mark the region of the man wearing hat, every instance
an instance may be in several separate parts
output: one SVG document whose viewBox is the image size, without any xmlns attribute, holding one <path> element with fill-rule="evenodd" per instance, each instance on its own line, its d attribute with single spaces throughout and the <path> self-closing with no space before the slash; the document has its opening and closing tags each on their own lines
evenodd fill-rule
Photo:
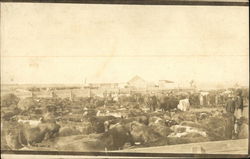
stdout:
<svg viewBox="0 0 250 159">
<path fill-rule="evenodd" d="M 234 98 L 235 104 L 235 110 L 234 115 L 235 119 L 234 126 L 234 137 L 237 138 L 239 131 L 239 124 L 240 126 L 239 122 L 242 116 L 243 112 L 243 101 L 242 94 L 242 90 L 238 89 L 236 93 L 236 97 Z"/>
<path fill-rule="evenodd" d="M 235 113 L 235 117 L 238 119 L 240 119 L 242 117 L 243 111 L 243 103 L 242 90 L 238 89 L 240 90 L 237 90 L 236 94 L 237 92 L 237 94 L 235 98 L 235 109 L 236 109 Z"/>
<path fill-rule="evenodd" d="M 234 98 L 231 93 L 230 95 L 229 93 L 228 98 L 226 105 L 226 112 L 232 114 L 234 114 L 235 110 L 235 103 Z"/>
<path fill-rule="evenodd" d="M 227 138 L 228 139 L 233 139 L 235 134 L 234 131 L 235 133 L 234 127 L 235 129 L 235 119 L 234 115 L 235 109 L 235 103 L 234 96 L 231 94 L 229 94 L 227 99 L 226 108 L 225 106 L 226 112 L 226 118 L 225 122 L 226 120 L 226 126 L 225 124 L 226 128 L 225 135 Z"/>
</svg>

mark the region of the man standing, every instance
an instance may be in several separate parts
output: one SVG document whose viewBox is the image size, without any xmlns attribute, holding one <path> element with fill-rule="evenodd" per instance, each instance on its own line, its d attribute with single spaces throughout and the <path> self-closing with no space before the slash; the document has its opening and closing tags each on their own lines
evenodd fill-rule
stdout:
<svg viewBox="0 0 250 159">
<path fill-rule="evenodd" d="M 228 100 L 226 104 L 226 112 L 232 114 L 234 114 L 235 110 L 235 102 L 233 96 L 231 94 L 228 96 Z"/>
<path fill-rule="evenodd" d="M 235 100 L 236 110 L 236 114 L 235 114 L 237 119 L 238 119 L 242 116 L 243 112 L 243 103 L 242 90 L 238 90 L 237 93 Z"/>
<path fill-rule="evenodd" d="M 235 110 L 234 114 L 235 118 L 234 129 L 234 133 L 237 138 L 239 131 L 239 122 L 242 116 L 243 112 L 243 103 L 242 92 L 243 91 L 239 90 L 238 89 L 237 94 L 235 98 Z"/>
<path fill-rule="evenodd" d="M 225 120 L 226 124 L 225 122 L 225 135 L 227 139 L 232 139 L 233 137 L 235 118 L 234 119 L 235 104 L 234 97 L 230 94 L 229 93 L 228 97 L 225 109 L 226 109 Z"/>
<path fill-rule="evenodd" d="M 151 110 L 154 111 L 156 110 L 157 100 L 157 99 L 154 93 L 153 94 L 151 97 Z"/>
</svg>

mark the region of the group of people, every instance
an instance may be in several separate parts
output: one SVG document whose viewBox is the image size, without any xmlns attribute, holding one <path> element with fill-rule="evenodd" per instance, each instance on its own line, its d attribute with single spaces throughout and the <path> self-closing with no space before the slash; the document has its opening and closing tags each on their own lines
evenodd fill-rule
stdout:
<svg viewBox="0 0 250 159">
<path fill-rule="evenodd" d="M 229 94 L 227 102 L 225 108 L 227 114 L 231 116 L 232 116 L 232 122 L 233 124 L 232 129 L 232 133 L 228 133 L 231 134 L 230 137 L 231 138 L 237 138 L 238 132 L 239 134 L 239 124 L 240 120 L 243 115 L 243 101 L 242 92 L 241 90 L 237 90 L 235 94 Z"/>
</svg>

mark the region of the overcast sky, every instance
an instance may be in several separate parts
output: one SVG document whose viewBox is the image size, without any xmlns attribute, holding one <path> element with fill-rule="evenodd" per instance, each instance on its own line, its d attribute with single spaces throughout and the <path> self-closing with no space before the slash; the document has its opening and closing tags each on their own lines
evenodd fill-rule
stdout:
<svg viewBox="0 0 250 159">
<path fill-rule="evenodd" d="M 1 5 L 1 83 L 82 83 L 86 77 L 88 82 L 117 82 L 126 81 L 138 74 L 146 80 L 155 80 L 164 79 L 179 82 L 193 80 L 207 82 L 220 82 L 231 81 L 247 84 L 249 80 L 248 29 L 249 25 L 248 16 L 248 7 L 190 6 L 174 6 L 108 5 L 64 4 L 50 4 L 26 3 L 18 4 L 6 3 Z"/>
</svg>

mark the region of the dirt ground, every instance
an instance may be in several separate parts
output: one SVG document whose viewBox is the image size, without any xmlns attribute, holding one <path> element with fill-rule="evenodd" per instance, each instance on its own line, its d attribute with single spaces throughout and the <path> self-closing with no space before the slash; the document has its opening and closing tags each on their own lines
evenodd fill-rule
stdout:
<svg viewBox="0 0 250 159">
<path fill-rule="evenodd" d="M 202 153 L 196 150 L 202 147 L 204 153 L 213 154 L 248 154 L 248 140 L 246 139 L 241 139 L 239 140 L 234 140 L 216 141 L 210 142 L 194 143 L 188 144 L 172 145 L 156 147 L 144 148 L 132 149 L 126 150 L 122 150 L 118 152 L 137 152 L 144 153 L 148 152 L 153 153 Z"/>
</svg>

